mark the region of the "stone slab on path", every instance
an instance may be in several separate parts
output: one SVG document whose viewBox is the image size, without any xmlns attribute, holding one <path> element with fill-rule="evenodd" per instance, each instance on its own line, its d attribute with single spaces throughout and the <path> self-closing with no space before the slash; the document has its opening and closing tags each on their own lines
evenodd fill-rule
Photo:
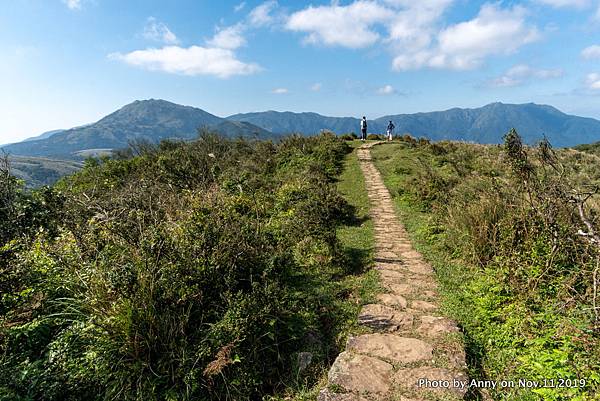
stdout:
<svg viewBox="0 0 600 401">
<path fill-rule="evenodd" d="M 389 331 L 408 330 L 412 328 L 414 319 L 412 314 L 401 312 L 391 307 L 380 304 L 368 304 L 363 307 L 358 317 L 359 324 L 378 330 Z"/>
<path fill-rule="evenodd" d="M 340 387 L 349 392 L 362 392 L 384 394 L 388 392 L 390 388 L 393 369 L 392 365 L 380 359 L 344 351 L 337 357 L 328 374 L 329 383 Z"/>
<path fill-rule="evenodd" d="M 393 294 L 380 294 L 376 297 L 378 301 L 383 304 L 400 310 L 406 309 L 408 303 L 405 297 L 401 295 Z"/>
<path fill-rule="evenodd" d="M 437 309 L 437 305 L 433 303 L 425 301 L 419 300 L 414 300 L 410 302 L 410 304 L 411 308 L 423 311 L 433 311 Z"/>
<path fill-rule="evenodd" d="M 430 337 L 435 337 L 439 335 L 450 333 L 457 333 L 460 331 L 456 324 L 452 321 L 444 317 L 430 316 L 420 316 L 420 324 L 416 331 L 425 336 Z"/>
<path fill-rule="evenodd" d="M 430 360 L 433 356 L 433 347 L 425 341 L 413 338 L 406 338 L 391 334 L 377 334 L 367 334 L 356 337 L 353 337 L 348 340 L 347 349 L 354 352 L 373 356 L 401 364 L 409 364 L 417 362 Z"/>
</svg>

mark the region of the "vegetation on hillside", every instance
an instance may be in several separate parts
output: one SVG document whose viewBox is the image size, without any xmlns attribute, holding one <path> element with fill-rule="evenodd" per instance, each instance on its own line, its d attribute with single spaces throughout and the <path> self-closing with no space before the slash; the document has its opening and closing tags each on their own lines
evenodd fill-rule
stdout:
<svg viewBox="0 0 600 401">
<path fill-rule="evenodd" d="M 278 143 L 226 139 L 206 133 L 193 143 L 164 142 L 157 146 L 143 145 L 116 159 L 88 160 L 82 171 L 53 187 L 29 192 L 2 167 L 0 192 L 0 399 L 87 400 L 115 399 L 146 400 L 250 400 L 289 389 L 314 386 L 343 343 L 346 328 L 355 315 L 358 302 L 347 301 L 358 284 L 348 277 L 357 270 L 336 237 L 336 228 L 352 219 L 353 209 L 336 191 L 335 178 L 350 147 L 330 134 L 312 138 L 290 137 Z"/>
<path fill-rule="evenodd" d="M 596 194 L 600 184 L 600 177 L 596 157 L 572 150 L 555 150 L 544 140 L 536 148 L 524 147 L 516 131 L 510 131 L 501 147 L 448 142 L 429 143 L 405 139 L 394 144 L 374 147 L 373 155 L 397 201 L 398 209 L 420 249 L 433 263 L 442 285 L 447 311 L 464 327 L 472 378 L 514 381 L 515 386 L 490 390 L 495 400 L 587 400 L 600 399 L 600 311 L 598 287 L 600 283 L 598 231 L 600 210 Z M 529 379 L 555 388 L 527 388 L 519 386 L 519 379 Z"/>
<path fill-rule="evenodd" d="M 580 151 L 598 156 L 600 156 L 600 142 L 594 142 L 596 143 L 587 144 L 583 144 L 575 146 L 574 149 Z"/>
<path fill-rule="evenodd" d="M 83 163 L 70 160 L 60 160 L 37 157 L 9 156 L 11 174 L 24 181 L 27 187 L 38 188 L 46 185 L 50 186 L 57 182 L 60 178 L 74 173 L 81 169 Z"/>
</svg>

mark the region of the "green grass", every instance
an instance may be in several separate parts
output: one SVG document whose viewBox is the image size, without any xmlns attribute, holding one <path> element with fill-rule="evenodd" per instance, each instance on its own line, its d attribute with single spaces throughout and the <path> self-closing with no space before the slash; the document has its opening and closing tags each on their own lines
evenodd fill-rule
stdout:
<svg viewBox="0 0 600 401">
<path fill-rule="evenodd" d="M 347 156 L 344 170 L 340 177 L 338 184 L 338 190 L 350 205 L 355 208 L 354 220 L 337 230 L 337 234 L 349 263 L 355 275 L 348 276 L 349 285 L 356 291 L 361 304 L 372 302 L 379 291 L 378 277 L 375 271 L 370 269 L 373 260 L 374 240 L 373 224 L 369 214 L 370 206 L 364 179 L 356 153 L 354 152 Z"/>
<path fill-rule="evenodd" d="M 350 334 L 355 334 L 361 330 L 356 319 L 362 305 L 373 302 L 377 294 L 382 291 L 376 271 L 371 269 L 373 261 L 374 243 L 373 223 L 369 216 L 370 206 L 364 179 L 356 153 L 356 151 L 346 156 L 344 169 L 338 180 L 338 190 L 349 204 L 354 208 L 354 215 L 352 220 L 337 229 L 337 236 L 348 264 L 347 270 L 349 274 L 341 279 L 341 284 L 347 297 L 345 301 L 345 308 L 351 318 L 345 321 L 345 325 L 340 331 L 339 345 L 342 350 Z M 292 394 L 287 394 L 278 398 L 268 398 L 269 401 L 277 401 L 288 400 L 303 401 L 316 400 L 319 391 L 326 386 L 328 370 L 324 370 L 321 379 L 316 386 L 309 388 L 298 387 L 288 390 Z M 361 141 L 351 141 L 351 146 L 355 148 L 361 145 Z"/>
</svg>

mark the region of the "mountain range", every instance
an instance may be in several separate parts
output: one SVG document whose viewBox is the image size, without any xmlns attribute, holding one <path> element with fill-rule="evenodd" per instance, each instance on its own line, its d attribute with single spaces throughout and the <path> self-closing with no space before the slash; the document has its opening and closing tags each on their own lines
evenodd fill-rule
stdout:
<svg viewBox="0 0 600 401">
<path fill-rule="evenodd" d="M 75 160 L 129 146 L 132 141 L 141 140 L 155 142 L 168 138 L 191 140 L 197 137 L 198 129 L 203 127 L 231 137 L 255 137 L 265 139 L 275 139 L 285 134 L 294 133 L 312 135 L 328 129 L 337 133 L 358 132 L 359 118 L 347 117 L 329 117 L 314 113 L 300 113 L 271 111 L 241 114 L 237 114 L 224 118 L 216 116 L 198 108 L 180 105 L 163 100 L 150 99 L 131 103 L 95 123 L 71 129 L 52 131 L 18 143 L 3 146 L 2 149 L 12 155 L 59 158 Z M 458 140 L 482 143 L 501 143 L 503 134 L 515 127 L 527 143 L 534 143 L 545 135 L 555 147 L 563 147 L 592 142 L 600 140 L 600 121 L 566 114 L 551 106 L 534 104 L 514 104 L 492 103 L 480 108 L 468 109 L 455 108 L 444 111 L 421 113 L 388 115 L 369 121 L 369 132 L 383 133 L 390 119 L 394 122 L 397 134 L 409 133 L 417 137 L 426 137 L 432 140 Z"/>
<path fill-rule="evenodd" d="M 51 131 L 15 144 L 6 145 L 2 148 L 10 154 L 14 155 L 57 158 L 64 159 L 79 159 L 128 147 L 131 142 L 141 140 L 155 143 L 167 138 L 189 140 L 197 137 L 198 129 L 203 127 L 230 136 L 246 136 L 273 137 L 272 133 L 246 122 L 230 121 L 216 116 L 197 108 L 179 105 L 162 100 L 150 100 L 132 102 L 95 123 L 70 129 Z"/>
</svg>

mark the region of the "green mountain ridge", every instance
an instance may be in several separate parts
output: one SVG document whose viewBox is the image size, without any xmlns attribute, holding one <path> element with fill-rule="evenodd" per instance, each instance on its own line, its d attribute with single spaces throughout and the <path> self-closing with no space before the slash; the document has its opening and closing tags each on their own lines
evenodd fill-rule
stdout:
<svg viewBox="0 0 600 401">
<path fill-rule="evenodd" d="M 388 115 L 369 121 L 369 132 L 383 134 L 390 120 L 394 122 L 398 134 L 407 133 L 419 137 L 423 136 L 433 140 L 455 140 L 488 144 L 501 143 L 503 135 L 512 128 L 516 128 L 526 143 L 533 144 L 546 136 L 555 147 L 567 147 L 600 140 L 600 120 L 566 114 L 551 106 L 531 103 L 523 104 L 506 104 L 497 102 L 478 108 L 454 108 L 441 111 Z M 228 119 L 239 121 L 246 121 L 279 134 L 294 132 L 306 134 L 313 134 L 325 129 L 338 133 L 353 132 L 358 133 L 360 119 L 345 117 L 328 117 L 313 113 L 299 113 L 267 111 L 261 112 L 231 115 Z"/>
<path fill-rule="evenodd" d="M 271 111 L 232 115 L 226 118 L 222 118 L 195 107 L 183 106 L 163 100 L 150 99 L 132 102 L 95 123 L 61 131 L 42 134 L 40 138 L 3 146 L 5 152 L 14 155 L 80 160 L 99 149 L 103 151 L 125 148 L 133 141 L 145 141 L 156 143 L 164 139 L 192 140 L 197 137 L 199 128 L 206 128 L 228 137 L 256 137 L 262 139 L 276 139 L 285 134 L 315 135 L 324 129 L 338 133 L 359 132 L 359 118 L 347 117 L 330 117 L 311 112 L 300 113 Z M 533 144 L 546 136 L 555 147 L 568 147 L 600 140 L 600 120 L 566 114 L 551 106 L 531 103 L 523 104 L 492 103 L 480 108 L 454 108 L 443 111 L 388 115 L 369 121 L 369 133 L 384 133 L 389 120 L 394 122 L 397 134 L 407 133 L 419 137 L 426 137 L 432 140 L 454 140 L 490 144 L 501 143 L 503 134 L 515 127 L 526 143 Z"/>
<path fill-rule="evenodd" d="M 80 152 L 95 149 L 120 149 L 128 147 L 132 141 L 146 141 L 157 143 L 164 139 L 177 139 L 190 140 L 197 137 L 198 129 L 204 127 L 215 130 L 226 136 L 253 136 L 268 137 L 272 135 L 261 128 L 248 123 L 242 124 L 233 123 L 197 108 L 179 105 L 162 100 L 150 99 L 129 104 L 103 118 L 96 123 L 55 133 L 47 138 L 22 142 L 2 147 L 9 154 L 25 156 L 48 157 L 67 159 L 78 159 Z"/>
</svg>

